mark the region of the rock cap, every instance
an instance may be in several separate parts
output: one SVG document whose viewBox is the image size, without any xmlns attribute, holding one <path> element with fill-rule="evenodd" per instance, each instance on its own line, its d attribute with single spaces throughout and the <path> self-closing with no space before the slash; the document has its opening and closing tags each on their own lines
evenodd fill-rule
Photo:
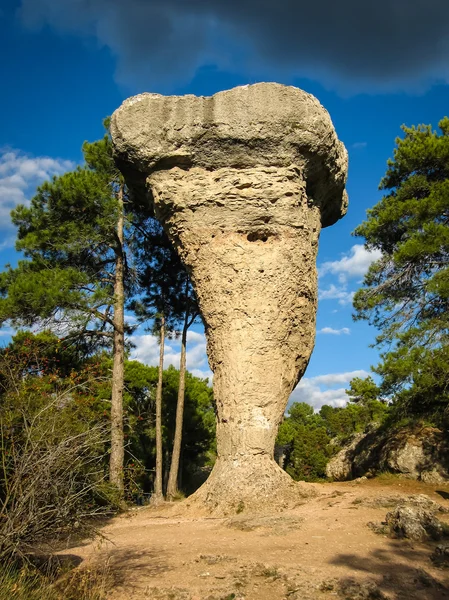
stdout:
<svg viewBox="0 0 449 600">
<path fill-rule="evenodd" d="M 301 169 L 310 201 L 320 206 L 323 226 L 331 225 L 346 213 L 347 199 L 345 188 L 348 161 L 345 147 L 338 139 L 329 114 L 315 97 L 295 87 L 272 83 L 260 83 L 232 88 L 209 97 L 189 95 L 181 96 L 164 96 L 159 94 L 145 93 L 127 99 L 112 115 L 111 131 L 116 159 L 130 186 L 137 193 L 144 193 L 146 178 L 155 171 L 175 168 L 187 169 L 198 167 L 211 171 L 225 168 L 246 169 L 260 166 L 283 167 L 294 165 Z"/>
</svg>

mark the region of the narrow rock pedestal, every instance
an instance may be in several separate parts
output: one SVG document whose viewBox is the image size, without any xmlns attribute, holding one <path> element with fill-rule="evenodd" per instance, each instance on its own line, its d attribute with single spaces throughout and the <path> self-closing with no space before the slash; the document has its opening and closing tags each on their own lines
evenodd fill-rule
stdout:
<svg viewBox="0 0 449 600">
<path fill-rule="evenodd" d="M 228 513 L 249 508 L 283 507 L 301 501 L 301 490 L 273 460 L 274 441 L 290 395 L 306 368 L 314 345 L 317 302 L 316 257 L 320 230 L 342 216 L 346 209 L 345 181 L 347 165 L 346 150 L 337 139 L 330 118 L 315 98 L 298 89 L 274 84 L 257 84 L 220 93 L 210 98 L 170 97 L 146 94 L 129 99 L 113 115 L 111 130 L 118 163 L 136 194 L 146 194 L 154 204 L 154 209 L 192 277 L 205 325 L 209 363 L 214 375 L 214 395 L 217 407 L 217 462 L 208 480 L 189 501 L 197 501 L 215 512 Z"/>
</svg>

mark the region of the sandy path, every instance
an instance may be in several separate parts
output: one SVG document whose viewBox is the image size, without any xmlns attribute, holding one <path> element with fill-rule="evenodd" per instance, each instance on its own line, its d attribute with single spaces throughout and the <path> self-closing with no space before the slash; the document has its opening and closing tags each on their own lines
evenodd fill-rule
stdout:
<svg viewBox="0 0 449 600">
<path fill-rule="evenodd" d="M 382 521 L 388 509 L 368 506 L 373 499 L 386 496 L 424 493 L 449 509 L 449 503 L 438 491 L 448 498 L 445 488 L 395 480 L 385 483 L 370 481 L 342 484 L 315 484 L 320 496 L 294 510 L 275 515 L 237 515 L 232 520 L 178 515 L 180 506 L 140 509 L 115 519 L 104 528 L 106 540 L 66 551 L 82 559 L 81 567 L 108 563 L 115 583 L 108 597 L 112 600 L 162 599 L 215 600 L 231 600 L 239 598 L 250 600 L 358 598 L 362 599 L 377 598 L 435 600 L 449 598 L 449 572 L 434 566 L 430 559 L 435 544 L 420 544 L 402 540 L 392 540 L 374 533 L 365 525 L 369 521 Z M 443 520 L 448 521 L 448 515 L 437 515 Z"/>
</svg>

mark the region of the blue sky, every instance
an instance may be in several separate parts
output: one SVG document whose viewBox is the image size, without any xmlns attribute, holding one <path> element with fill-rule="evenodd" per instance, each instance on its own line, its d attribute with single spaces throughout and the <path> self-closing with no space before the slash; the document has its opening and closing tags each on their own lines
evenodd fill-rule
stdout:
<svg viewBox="0 0 449 600">
<path fill-rule="evenodd" d="M 363 219 L 368 208 L 381 198 L 377 188 L 403 124 L 436 123 L 449 112 L 449 3 L 437 0 L 379 0 L 368 7 L 356 0 L 341 0 L 337 13 L 332 0 L 317 0 L 314 4 L 281 0 L 273 5 L 265 0 L 219 1 L 135 0 L 4 0 L 0 12 L 0 73 L 3 92 L 0 96 L 0 266 L 18 259 L 13 249 L 14 231 L 9 222 L 9 210 L 18 203 L 27 202 L 40 181 L 71 168 L 81 160 L 81 143 L 102 136 L 102 119 L 113 112 L 126 97 L 144 91 L 166 93 L 207 95 L 236 86 L 264 80 L 299 86 L 317 97 L 330 113 L 339 136 L 349 150 L 350 166 L 348 188 L 350 203 L 347 217 L 322 232 L 319 251 L 320 291 L 316 346 L 307 372 L 292 398 L 307 401 L 318 407 L 325 403 L 340 405 L 351 374 L 364 374 L 377 360 L 377 351 L 368 347 L 376 332 L 365 323 L 354 323 L 351 318 L 351 294 L 357 289 L 372 257 L 350 233 Z M 208 374 L 204 338 L 200 327 L 190 333 L 189 367 L 197 374 Z M 136 337 L 135 357 L 156 365 L 158 343 L 143 332 Z M 169 340 L 166 361 L 178 364 L 179 343 Z M 1 339 L 8 340 L 8 329 L 3 330 Z"/>
</svg>

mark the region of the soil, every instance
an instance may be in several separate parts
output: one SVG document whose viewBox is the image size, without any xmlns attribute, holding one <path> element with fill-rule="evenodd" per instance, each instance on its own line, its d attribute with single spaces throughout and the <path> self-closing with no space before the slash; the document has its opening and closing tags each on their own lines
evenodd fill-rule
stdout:
<svg viewBox="0 0 449 600">
<path fill-rule="evenodd" d="M 108 569 L 110 582 L 107 598 L 113 600 L 238 600 L 303 600 L 341 598 L 349 600 L 402 599 L 436 600 L 449 599 L 449 571 L 444 560 L 432 561 L 431 556 L 444 554 L 444 542 L 418 543 L 377 534 L 367 526 L 367 522 L 381 522 L 395 499 L 416 494 L 425 494 L 444 508 L 449 510 L 449 484 L 436 486 L 411 481 L 382 477 L 378 479 L 334 484 L 308 484 L 317 494 L 294 509 L 272 514 L 267 513 L 247 514 L 245 510 L 226 519 L 195 515 L 185 502 L 132 510 L 109 523 L 102 529 L 103 539 L 65 551 L 78 561 L 82 561 L 78 569 Z M 436 515 L 442 522 L 449 523 L 449 514 L 440 510 Z"/>
</svg>

